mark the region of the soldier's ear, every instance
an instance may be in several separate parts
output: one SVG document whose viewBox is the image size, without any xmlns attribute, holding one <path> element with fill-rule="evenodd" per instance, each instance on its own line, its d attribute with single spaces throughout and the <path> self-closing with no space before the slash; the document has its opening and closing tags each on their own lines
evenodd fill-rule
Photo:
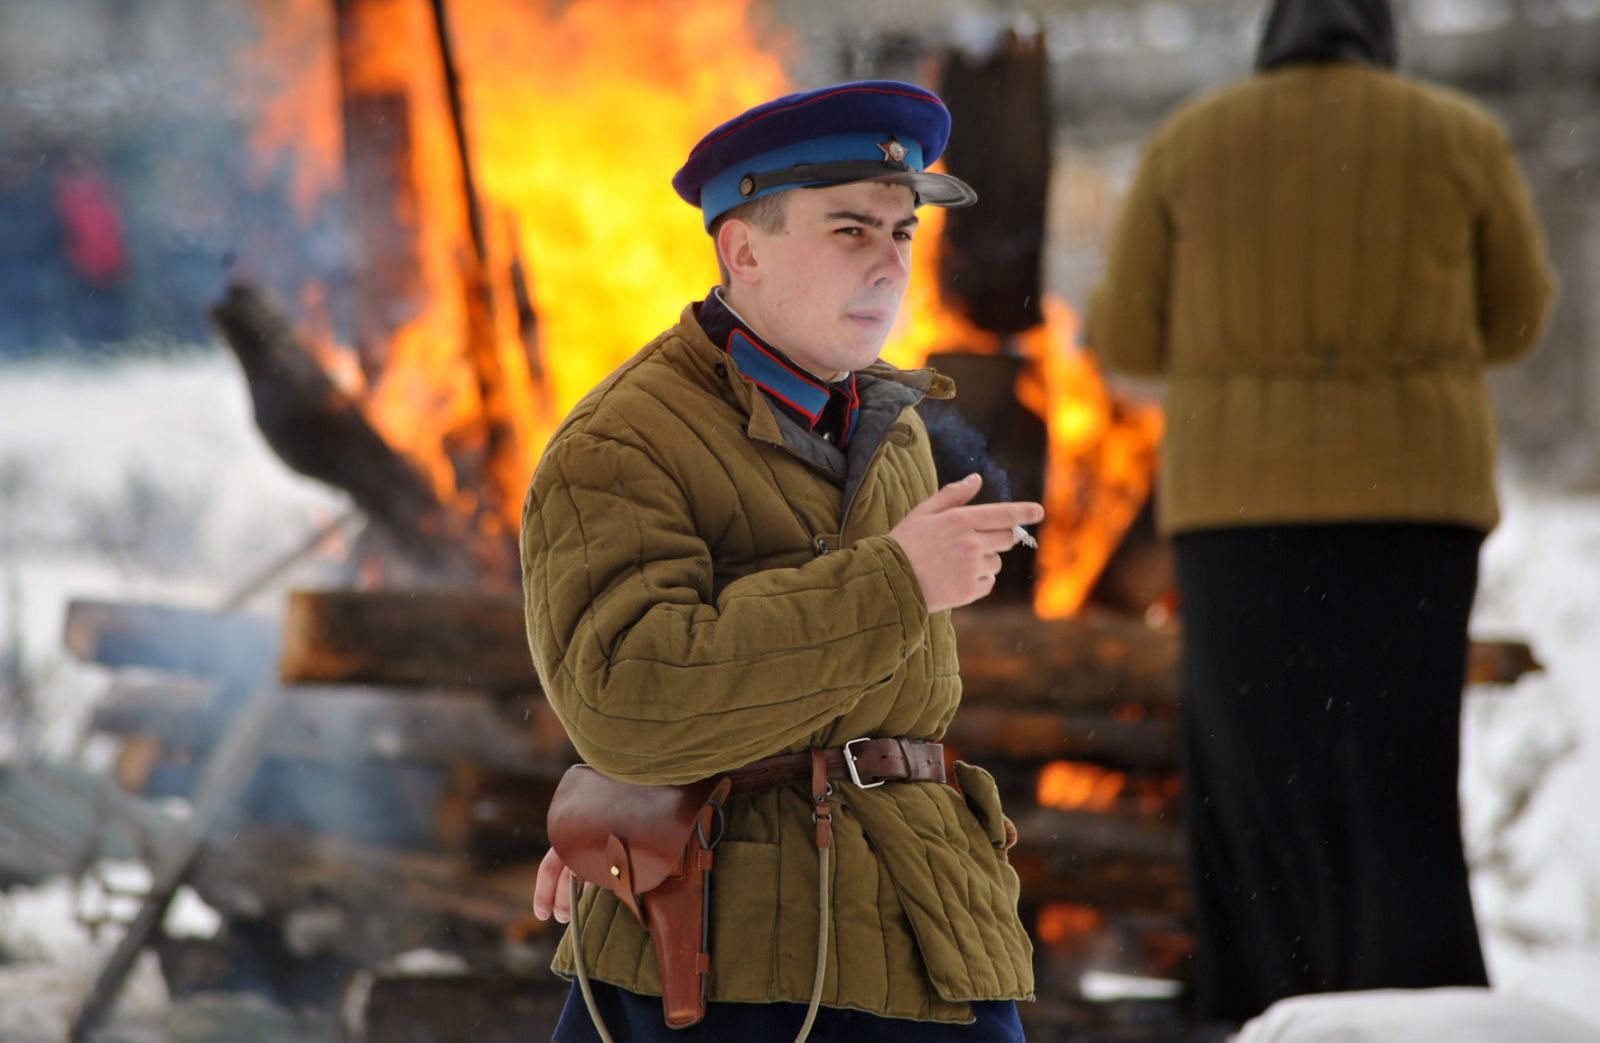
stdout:
<svg viewBox="0 0 1600 1043">
<path fill-rule="evenodd" d="M 752 225 L 742 219 L 734 218 L 723 222 L 716 233 L 716 247 L 724 268 L 732 281 L 750 284 L 759 283 L 761 276 L 759 251 Z"/>
</svg>

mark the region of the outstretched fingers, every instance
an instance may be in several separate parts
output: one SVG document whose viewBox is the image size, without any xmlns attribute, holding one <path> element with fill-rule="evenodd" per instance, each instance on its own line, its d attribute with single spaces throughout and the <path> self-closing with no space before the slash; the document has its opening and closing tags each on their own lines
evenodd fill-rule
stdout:
<svg viewBox="0 0 1600 1043">
<path fill-rule="evenodd" d="M 1035 524 L 1043 520 L 1043 507 L 1038 503 L 1018 501 L 966 506 L 958 509 L 963 521 L 977 531 L 1010 531 L 1014 526 Z"/>
<path fill-rule="evenodd" d="M 945 485 L 912 508 L 911 514 L 924 514 L 935 513 L 961 507 L 969 502 L 978 492 L 982 485 L 981 475 L 974 473 L 960 480 Z"/>
</svg>

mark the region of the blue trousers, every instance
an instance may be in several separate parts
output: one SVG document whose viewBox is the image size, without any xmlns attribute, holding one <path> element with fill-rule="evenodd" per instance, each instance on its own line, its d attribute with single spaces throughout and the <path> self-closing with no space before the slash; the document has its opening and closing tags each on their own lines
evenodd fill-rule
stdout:
<svg viewBox="0 0 1600 1043">
<path fill-rule="evenodd" d="M 596 1005 L 615 1043 L 787 1043 L 795 1037 L 805 1017 L 806 1005 L 795 1003 L 710 1003 L 704 1020 L 684 1030 L 666 1027 L 660 998 L 631 993 L 602 982 L 592 982 Z M 1015 1001 L 978 1001 L 971 1004 L 977 1022 L 967 1025 L 925 1022 L 882 1017 L 858 1011 L 820 1007 L 807 1043 L 1025 1043 Z M 553 1043 L 600 1043 L 578 986 L 573 985 L 553 1037 Z"/>
</svg>

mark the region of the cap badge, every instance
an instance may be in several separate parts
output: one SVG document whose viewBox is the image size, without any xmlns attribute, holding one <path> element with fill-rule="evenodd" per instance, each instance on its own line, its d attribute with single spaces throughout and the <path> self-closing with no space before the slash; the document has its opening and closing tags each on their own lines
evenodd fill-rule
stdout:
<svg viewBox="0 0 1600 1043">
<path fill-rule="evenodd" d="M 900 143 L 892 136 L 886 141 L 879 143 L 877 147 L 883 152 L 886 161 L 897 163 L 903 162 L 907 151 L 904 145 Z"/>
</svg>

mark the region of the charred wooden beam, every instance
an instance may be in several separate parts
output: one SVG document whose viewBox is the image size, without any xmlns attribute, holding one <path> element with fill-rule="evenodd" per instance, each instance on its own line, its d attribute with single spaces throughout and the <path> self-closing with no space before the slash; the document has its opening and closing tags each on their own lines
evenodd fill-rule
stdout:
<svg viewBox="0 0 1600 1043">
<path fill-rule="evenodd" d="M 333 6 L 343 142 L 345 193 L 356 265 L 354 345 L 369 386 L 382 375 L 395 333 L 424 310 L 427 292 L 422 276 L 418 221 L 420 206 L 414 167 L 410 103 L 405 82 L 385 82 L 374 74 L 371 58 L 395 32 L 402 12 L 393 0 L 334 0 Z"/>
<path fill-rule="evenodd" d="M 423 592 L 293 591 L 288 598 L 283 632 L 284 649 L 280 667 L 283 679 L 304 682 L 461 686 L 531 690 L 537 687 L 520 603 L 516 598 L 467 592 Z"/>
<path fill-rule="evenodd" d="M 527 691 L 537 686 L 527 648 L 521 604 L 515 597 L 463 592 L 425 593 L 336 591 L 296 591 L 289 597 L 280 674 L 285 681 L 374 684 L 466 686 Z M 1175 625 L 1149 626 L 1136 619 L 1096 611 L 1056 620 L 1039 619 L 1027 606 L 975 606 L 954 612 L 967 706 L 990 705 L 1014 708 L 1110 712 L 1122 707 L 1139 705 L 1170 713 L 1178 698 L 1179 631 Z M 1533 659 L 1522 642 L 1485 642 L 1485 647 L 1506 646 L 1495 652 L 1480 652 L 1474 679 L 1510 684 Z"/>
<path fill-rule="evenodd" d="M 946 57 L 940 92 L 962 132 L 951 138 L 943 160 L 949 172 L 973 184 L 984 206 L 949 211 L 940 247 L 941 297 L 959 302 L 974 326 L 1001 334 L 1017 334 L 1043 322 L 1041 260 L 1045 236 L 1045 216 L 1051 157 L 1047 54 L 1042 32 L 1026 38 L 1010 32 L 992 53 L 978 59 L 956 49 Z"/>
<path fill-rule="evenodd" d="M 530 383 L 536 391 L 538 404 L 548 410 L 545 384 L 546 376 L 539 331 L 539 319 L 531 276 L 518 248 L 516 226 L 507 221 L 507 239 L 511 246 L 511 258 L 508 268 L 508 280 L 510 284 L 519 340 L 522 345 Z"/>
<path fill-rule="evenodd" d="M 430 0 L 436 44 L 438 49 L 452 136 L 461 177 L 469 234 L 474 254 L 480 266 L 487 268 L 489 254 L 482 206 L 477 187 L 462 94 L 461 79 L 454 46 L 446 0 Z"/>
<path fill-rule="evenodd" d="M 528 475 L 516 472 L 524 465 L 520 433 L 513 414 L 519 401 L 532 397 L 529 371 L 508 367 L 500 351 L 495 294 L 491 279 L 491 253 L 486 231 L 485 210 L 478 188 L 463 95 L 462 82 L 446 0 L 430 0 L 452 138 L 455 146 L 471 251 L 460 263 L 465 302 L 467 359 L 475 376 L 481 406 L 475 425 L 482 443 L 481 470 L 467 485 L 476 492 L 476 525 L 504 529 L 504 493 L 507 488 L 520 488 Z M 514 571 L 515 555 L 507 559 L 508 573 Z M 514 259 L 511 275 L 515 278 L 520 259 Z M 524 394 L 513 393 L 513 381 Z"/>
<path fill-rule="evenodd" d="M 383 440 L 366 419 L 357 403 L 335 386 L 317 362 L 298 343 L 281 311 L 253 286 L 235 282 L 210 314 L 237 357 L 248 381 L 256 421 L 269 445 L 293 470 L 348 492 L 366 515 L 389 532 L 399 546 L 437 574 L 439 581 L 465 585 L 487 580 L 503 584 L 504 561 L 511 552 L 441 503 L 426 479 Z M 498 534 L 499 542 L 509 545 L 509 534 Z"/>
</svg>

